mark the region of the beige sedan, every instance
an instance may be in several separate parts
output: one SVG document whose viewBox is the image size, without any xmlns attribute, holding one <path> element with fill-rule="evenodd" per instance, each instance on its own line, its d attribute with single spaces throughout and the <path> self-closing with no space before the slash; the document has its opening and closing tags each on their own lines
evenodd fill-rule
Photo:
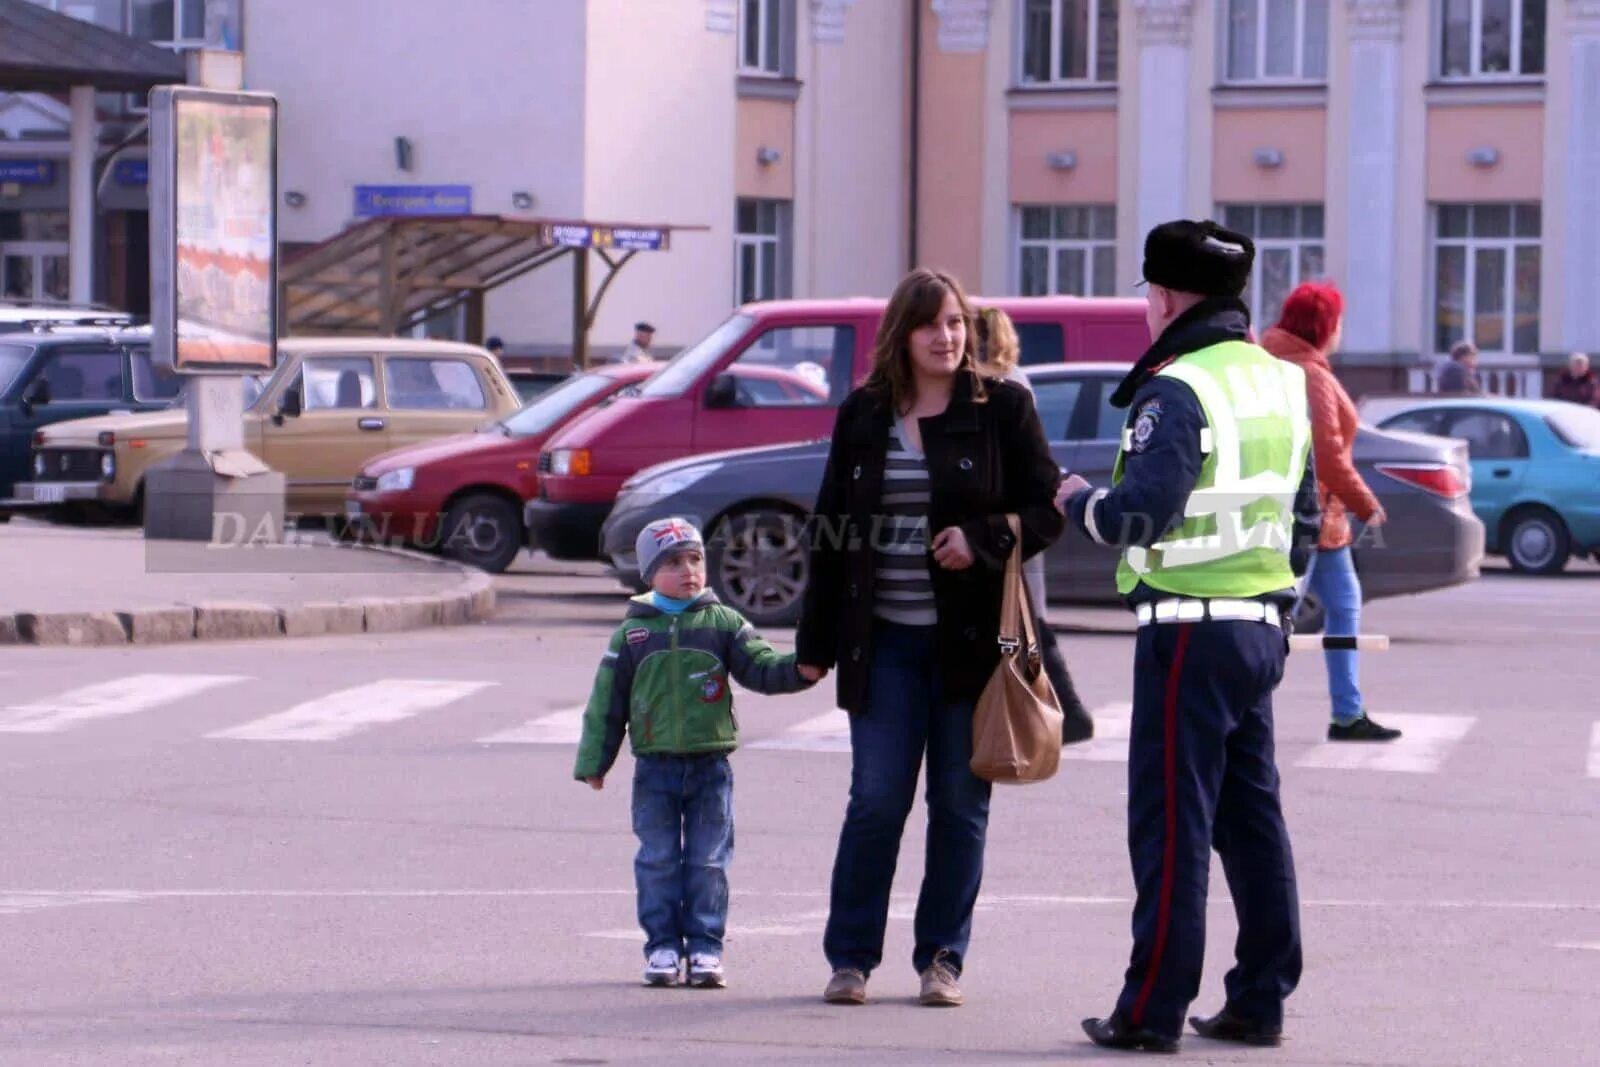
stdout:
<svg viewBox="0 0 1600 1067">
<path fill-rule="evenodd" d="M 353 477 L 368 460 L 391 449 L 470 430 L 509 415 L 521 406 L 516 392 L 493 356 L 482 348 L 454 342 L 384 338 L 293 338 L 279 342 L 279 366 L 269 379 L 246 379 L 245 447 L 287 478 L 287 510 L 304 515 L 340 515 Z M 51 424 L 34 441 L 34 480 L 17 486 L 17 496 L 49 504 L 91 503 L 119 512 L 136 514 L 141 506 L 145 473 L 155 464 L 183 449 L 187 440 L 187 412 L 179 409 L 154 413 L 114 415 Z"/>
</svg>

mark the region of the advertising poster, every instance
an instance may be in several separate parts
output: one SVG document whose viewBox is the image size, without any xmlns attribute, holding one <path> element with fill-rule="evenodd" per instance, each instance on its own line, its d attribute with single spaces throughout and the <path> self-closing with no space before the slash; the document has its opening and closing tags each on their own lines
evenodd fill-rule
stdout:
<svg viewBox="0 0 1600 1067">
<path fill-rule="evenodd" d="M 176 93 L 172 113 L 175 241 L 173 263 L 176 337 L 175 366 L 179 371 L 270 370 L 275 360 L 276 280 L 275 276 L 276 224 L 275 102 L 241 95 Z"/>
</svg>

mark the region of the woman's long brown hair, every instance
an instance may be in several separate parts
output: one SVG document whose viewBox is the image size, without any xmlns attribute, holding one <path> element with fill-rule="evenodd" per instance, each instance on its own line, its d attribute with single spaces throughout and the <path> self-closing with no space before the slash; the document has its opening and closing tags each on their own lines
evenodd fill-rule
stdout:
<svg viewBox="0 0 1600 1067">
<path fill-rule="evenodd" d="M 972 307 L 959 282 L 949 274 L 919 267 L 904 277 L 891 295 L 874 342 L 871 371 L 864 388 L 889 396 L 896 412 L 907 411 L 914 399 L 915 391 L 908 340 L 913 331 L 936 320 L 947 295 L 955 295 L 966 325 L 965 341 L 958 373 L 976 371 L 976 331 Z M 973 375 L 973 400 L 980 402 L 986 399 L 980 377 Z"/>
</svg>

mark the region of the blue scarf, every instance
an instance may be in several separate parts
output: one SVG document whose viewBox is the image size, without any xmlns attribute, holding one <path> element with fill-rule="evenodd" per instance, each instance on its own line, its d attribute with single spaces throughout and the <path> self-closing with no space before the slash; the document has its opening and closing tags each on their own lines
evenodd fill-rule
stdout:
<svg viewBox="0 0 1600 1067">
<path fill-rule="evenodd" d="M 668 597 L 660 592 L 652 590 L 652 603 L 654 607 L 666 614 L 677 615 L 682 613 L 693 604 L 696 598 L 686 599 L 679 599 Z"/>
</svg>

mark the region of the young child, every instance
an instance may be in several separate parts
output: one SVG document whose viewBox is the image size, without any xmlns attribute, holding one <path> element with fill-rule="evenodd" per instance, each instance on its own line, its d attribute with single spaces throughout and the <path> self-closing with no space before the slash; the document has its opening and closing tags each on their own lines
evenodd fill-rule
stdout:
<svg viewBox="0 0 1600 1067">
<path fill-rule="evenodd" d="M 644 983 L 670 987 L 680 980 L 680 962 L 687 946 L 689 985 L 717 989 L 726 985 L 721 956 L 728 904 L 726 869 L 733 850 L 732 780 L 728 757 L 739 741 L 728 675 L 754 691 L 772 694 L 798 691 L 817 679 L 801 675 L 793 655 L 779 655 L 737 611 L 721 604 L 706 586 L 704 547 L 700 532 L 686 520 L 672 517 L 649 524 L 636 542 L 640 575 L 653 591 L 632 599 L 625 620 L 610 640 L 585 712 L 574 777 L 598 790 L 617 756 L 626 728 L 635 758 L 631 819 L 640 844 L 635 859 L 638 917 L 646 936 Z"/>
</svg>

